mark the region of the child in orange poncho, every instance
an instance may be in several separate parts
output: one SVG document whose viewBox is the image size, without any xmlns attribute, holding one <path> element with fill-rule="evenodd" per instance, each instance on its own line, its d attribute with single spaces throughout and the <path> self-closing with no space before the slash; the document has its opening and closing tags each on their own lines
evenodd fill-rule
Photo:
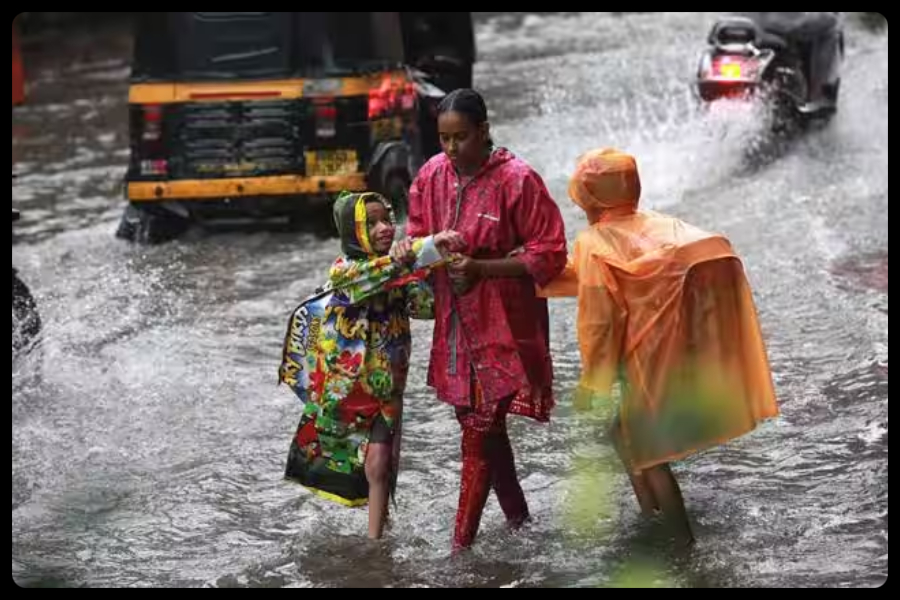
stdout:
<svg viewBox="0 0 900 600">
<path fill-rule="evenodd" d="M 680 490 L 667 463 L 752 431 L 760 421 L 778 414 L 770 371 L 750 289 L 740 261 L 725 237 L 701 230 L 673 217 L 637 208 L 641 186 L 634 158 L 613 149 L 594 150 L 580 158 L 569 187 L 570 198 L 585 211 L 591 227 L 579 233 L 565 273 L 540 291 L 543 296 L 578 296 L 578 335 L 583 369 L 577 402 L 608 401 L 617 382 L 621 393 L 612 432 L 617 451 L 627 468 L 641 509 L 647 515 L 659 510 L 675 528 L 677 538 L 685 545 L 694 542 Z"/>
</svg>

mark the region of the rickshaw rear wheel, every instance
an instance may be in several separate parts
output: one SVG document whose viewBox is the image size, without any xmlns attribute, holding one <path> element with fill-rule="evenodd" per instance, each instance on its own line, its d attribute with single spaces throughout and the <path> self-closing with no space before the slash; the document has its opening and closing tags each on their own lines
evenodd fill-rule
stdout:
<svg viewBox="0 0 900 600">
<path fill-rule="evenodd" d="M 405 224 L 408 217 L 410 180 L 407 174 L 403 172 L 395 171 L 387 176 L 382 194 L 390 201 L 396 222 L 399 225 Z"/>
<path fill-rule="evenodd" d="M 116 232 L 116 237 L 140 244 L 155 244 L 170 241 L 176 238 L 186 231 L 190 225 L 189 220 L 159 208 L 144 208 L 129 204 L 124 211 Z"/>
</svg>

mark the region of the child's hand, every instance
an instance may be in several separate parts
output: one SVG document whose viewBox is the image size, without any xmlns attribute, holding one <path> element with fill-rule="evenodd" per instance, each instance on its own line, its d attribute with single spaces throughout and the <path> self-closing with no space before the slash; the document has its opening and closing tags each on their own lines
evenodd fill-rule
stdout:
<svg viewBox="0 0 900 600">
<path fill-rule="evenodd" d="M 412 247 L 412 242 L 408 237 L 395 242 L 391 248 L 390 253 L 391 258 L 396 262 L 401 264 L 405 263 L 410 264 L 414 263 L 416 259 L 416 255 Z"/>
<path fill-rule="evenodd" d="M 436 247 L 444 254 L 451 252 L 458 252 L 462 251 L 467 247 L 467 243 L 464 237 L 458 232 L 451 230 L 445 230 L 434 235 L 434 242 Z"/>
</svg>

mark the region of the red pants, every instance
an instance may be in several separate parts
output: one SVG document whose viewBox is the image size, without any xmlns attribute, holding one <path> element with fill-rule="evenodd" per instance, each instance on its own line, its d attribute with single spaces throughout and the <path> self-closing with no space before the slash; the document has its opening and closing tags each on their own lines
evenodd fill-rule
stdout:
<svg viewBox="0 0 900 600">
<path fill-rule="evenodd" d="M 462 471 L 459 501 L 453 544 L 454 551 L 468 547 L 474 542 L 487 498 L 492 486 L 510 526 L 517 527 L 529 518 L 529 512 L 523 492 L 517 478 L 513 453 L 506 427 L 506 417 L 511 398 L 498 403 L 489 431 L 482 431 L 483 427 L 474 427 L 471 418 L 473 409 L 458 407 L 456 413 L 462 429 Z"/>
</svg>

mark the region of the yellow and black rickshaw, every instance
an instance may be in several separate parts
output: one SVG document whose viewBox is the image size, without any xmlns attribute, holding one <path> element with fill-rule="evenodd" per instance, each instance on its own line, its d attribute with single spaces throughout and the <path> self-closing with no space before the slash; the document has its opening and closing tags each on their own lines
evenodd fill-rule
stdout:
<svg viewBox="0 0 900 600">
<path fill-rule="evenodd" d="M 471 13 L 321 12 L 173 12 L 143 13 L 136 17 L 132 79 L 129 92 L 130 159 L 126 179 L 127 206 L 117 236 L 147 243 L 175 237 L 192 222 L 234 217 L 259 219 L 276 218 L 319 223 L 329 231 L 330 203 L 339 190 L 378 190 L 391 199 L 402 220 L 408 187 L 418 168 L 438 150 L 434 113 L 440 98 L 456 87 L 470 86 L 475 55 Z"/>
</svg>

